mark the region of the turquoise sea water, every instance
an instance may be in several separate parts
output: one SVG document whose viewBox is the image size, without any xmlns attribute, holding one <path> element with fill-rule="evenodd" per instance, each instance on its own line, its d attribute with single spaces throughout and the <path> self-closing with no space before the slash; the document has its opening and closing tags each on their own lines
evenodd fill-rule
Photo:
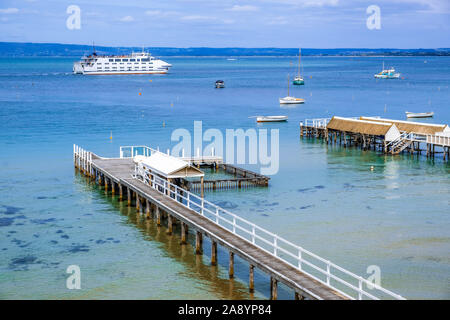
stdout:
<svg viewBox="0 0 450 320">
<path fill-rule="evenodd" d="M 450 298 L 450 165 L 439 156 L 434 160 L 406 155 L 392 157 L 355 149 L 346 149 L 299 137 L 299 120 L 336 115 L 346 116 L 375 115 L 403 119 L 405 111 L 435 111 L 435 117 L 427 121 L 450 124 L 450 57 L 307 57 L 303 58 L 306 86 L 291 87 L 291 94 L 307 99 L 305 105 L 281 110 L 277 99 L 286 95 L 286 74 L 295 72 L 296 58 L 242 58 L 232 61 L 222 58 L 175 58 L 165 59 L 174 65 L 169 75 L 139 76 L 75 76 L 70 73 L 75 58 L 30 58 L 0 59 L 0 298 L 48 299 L 53 298 L 221 299 L 267 298 L 269 294 L 269 277 L 257 271 L 255 294 L 249 294 L 247 289 L 248 265 L 237 258 L 234 280 L 227 280 L 227 252 L 219 248 L 219 267 L 209 267 L 209 242 L 205 239 L 205 256 L 194 256 L 192 244 L 181 248 L 177 232 L 172 236 L 166 236 L 164 227 L 158 229 L 153 222 L 136 219 L 135 210 L 127 207 L 74 172 L 72 161 L 72 143 L 77 144 L 102 156 L 118 156 L 120 145 L 147 145 L 165 150 L 175 145 L 169 139 L 176 128 L 193 129 L 193 121 L 202 119 L 204 129 L 271 128 L 280 129 L 280 172 L 272 176 L 268 188 L 206 192 L 206 198 L 362 276 L 368 276 L 365 269 L 370 265 L 380 266 L 383 286 L 408 298 Z M 80 265 L 82 290 L 66 290 L 66 267 L 73 264 Z M 372 75 L 380 70 L 383 62 L 396 67 L 405 79 L 376 81 Z M 290 116 L 287 123 L 257 125 L 250 117 L 258 114 Z M 292 299 L 294 294 L 282 286 L 279 298 Z M 225 79 L 226 89 L 216 90 L 213 85 L 216 79 Z M 254 171 L 258 166 L 247 166 Z"/>
</svg>

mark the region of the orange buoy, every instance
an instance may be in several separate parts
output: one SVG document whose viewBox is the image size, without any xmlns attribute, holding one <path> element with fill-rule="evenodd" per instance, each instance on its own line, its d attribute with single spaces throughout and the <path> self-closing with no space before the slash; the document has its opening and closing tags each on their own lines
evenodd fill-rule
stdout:
<svg viewBox="0 0 450 320">
<path fill-rule="evenodd" d="M 141 92 L 139 92 L 140 97 L 141 96 Z"/>
</svg>

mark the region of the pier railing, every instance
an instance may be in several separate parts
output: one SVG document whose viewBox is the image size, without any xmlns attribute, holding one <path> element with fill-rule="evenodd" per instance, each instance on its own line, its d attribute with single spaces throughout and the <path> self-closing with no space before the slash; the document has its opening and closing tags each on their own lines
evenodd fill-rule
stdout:
<svg viewBox="0 0 450 320">
<path fill-rule="evenodd" d="M 187 208 L 194 211 L 220 226 L 277 258 L 282 260 L 316 280 L 351 299 L 372 299 L 376 300 L 385 298 L 404 299 L 403 297 L 392 292 L 345 269 L 283 238 L 208 201 L 201 197 L 163 179 L 156 177 L 141 164 L 136 164 L 134 177 L 159 192 L 177 201 Z"/>
<path fill-rule="evenodd" d="M 328 123 L 331 119 L 332 118 L 319 118 L 317 119 L 305 119 L 304 122 L 300 122 L 300 124 L 301 126 L 317 128 L 325 129 Z"/>
<path fill-rule="evenodd" d="M 132 158 L 137 155 L 150 156 L 157 152 L 161 152 L 160 150 L 156 150 L 149 147 L 141 145 L 142 146 L 120 146 L 120 158 Z M 180 159 L 190 163 L 190 164 L 202 162 L 208 163 L 212 162 L 216 162 L 221 163 L 223 158 L 217 155 L 216 157 L 214 147 L 211 151 L 211 155 L 206 155 L 200 154 L 200 150 L 198 147 L 196 156 L 185 156 L 185 151 L 186 150 L 182 149 L 182 154 Z M 170 150 L 168 149 L 166 153 L 170 155 Z"/>
<path fill-rule="evenodd" d="M 432 135 L 427 135 L 426 140 L 427 143 L 445 146 L 450 146 L 450 136 Z"/>
<path fill-rule="evenodd" d="M 86 150 L 74 144 L 73 147 L 73 159 L 75 166 L 86 173 L 90 175 L 92 172 L 92 164 L 93 156 L 92 152 Z"/>
</svg>

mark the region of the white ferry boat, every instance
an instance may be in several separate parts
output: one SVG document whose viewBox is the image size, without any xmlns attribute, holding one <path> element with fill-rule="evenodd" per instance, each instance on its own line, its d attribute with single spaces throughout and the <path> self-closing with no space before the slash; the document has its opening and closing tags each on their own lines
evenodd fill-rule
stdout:
<svg viewBox="0 0 450 320">
<path fill-rule="evenodd" d="M 109 56 L 103 55 L 97 55 L 95 51 L 91 55 L 83 57 L 80 61 L 74 63 L 73 70 L 73 74 L 96 75 L 132 74 L 166 74 L 172 65 L 164 61 L 151 56 L 148 52 L 133 53 L 130 55 L 113 55 Z"/>
</svg>

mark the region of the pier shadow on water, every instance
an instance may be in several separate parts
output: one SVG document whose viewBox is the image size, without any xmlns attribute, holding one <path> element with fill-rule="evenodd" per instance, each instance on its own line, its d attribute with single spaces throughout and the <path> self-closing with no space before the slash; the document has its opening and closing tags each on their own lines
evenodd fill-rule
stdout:
<svg viewBox="0 0 450 320">
<path fill-rule="evenodd" d="M 116 210 L 127 217 L 127 224 L 131 227 L 138 228 L 142 236 L 142 240 L 156 242 L 165 255 L 170 258 L 176 263 L 182 265 L 184 270 L 179 276 L 194 278 L 199 281 L 205 290 L 212 293 L 212 297 L 218 297 L 222 299 L 237 300 L 270 299 L 270 277 L 256 268 L 254 274 L 254 292 L 249 292 L 248 286 L 249 272 L 249 264 L 236 254 L 234 258 L 234 277 L 229 280 L 228 271 L 228 252 L 218 244 L 217 249 L 217 266 L 211 266 L 211 240 L 207 237 L 203 236 L 203 255 L 195 254 L 195 231 L 188 229 L 187 244 L 181 245 L 181 227 L 179 221 L 173 223 L 173 234 L 167 234 L 167 218 L 166 214 L 161 214 L 161 223 L 159 227 L 153 214 L 148 220 L 144 214 L 137 213 L 134 198 L 131 205 L 127 206 L 127 201 L 119 201 L 118 195 L 112 195 L 111 190 L 107 191 L 76 171 L 75 182 L 82 186 L 82 192 L 91 192 L 95 194 L 94 199 L 108 203 Z M 293 299 L 295 292 L 283 284 L 278 282 L 278 299 Z M 146 261 L 136 261 L 141 264 Z M 173 300 L 178 298 L 174 295 Z"/>
</svg>

